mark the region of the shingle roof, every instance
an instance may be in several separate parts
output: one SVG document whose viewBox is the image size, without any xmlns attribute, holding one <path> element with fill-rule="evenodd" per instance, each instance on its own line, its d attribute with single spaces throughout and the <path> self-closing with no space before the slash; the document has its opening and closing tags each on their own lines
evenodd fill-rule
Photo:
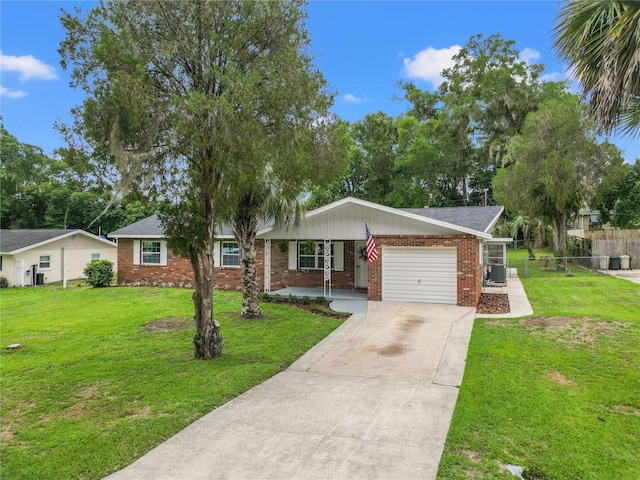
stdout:
<svg viewBox="0 0 640 480">
<path fill-rule="evenodd" d="M 121 236 L 125 237 L 134 235 L 147 236 L 153 236 L 162 237 L 164 234 L 164 230 L 157 215 L 153 215 L 126 226 L 113 232 L 109 233 L 109 237 L 114 238 Z"/>
<path fill-rule="evenodd" d="M 485 207 L 477 206 L 467 206 L 465 207 L 446 207 L 432 208 L 410 209 L 398 209 L 408 212 L 437 220 L 483 232 L 487 232 L 496 220 L 496 217 L 500 215 L 503 209 L 501 206 L 489 206 Z"/>
<path fill-rule="evenodd" d="M 117 237 L 128 238 L 136 237 L 145 238 L 153 237 L 162 238 L 164 235 L 164 230 L 160 221 L 157 215 L 153 215 L 151 216 L 126 226 L 108 234 L 109 238 L 119 238 Z M 223 227 L 221 233 L 219 226 L 216 229 L 216 235 L 225 237 L 229 237 L 233 235 L 231 230 L 227 227 Z"/>
<path fill-rule="evenodd" d="M 9 253 L 61 237 L 79 233 L 94 237 L 92 234 L 76 229 L 0 229 L 0 252 L 5 253 Z"/>
</svg>

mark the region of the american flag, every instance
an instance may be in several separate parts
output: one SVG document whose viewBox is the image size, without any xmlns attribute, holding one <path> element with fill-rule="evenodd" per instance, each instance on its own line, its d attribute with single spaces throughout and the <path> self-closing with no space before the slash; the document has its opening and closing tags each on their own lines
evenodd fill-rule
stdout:
<svg viewBox="0 0 640 480">
<path fill-rule="evenodd" d="M 371 235 L 371 233 L 365 220 L 366 242 L 366 248 L 368 261 L 371 262 L 375 261 L 379 257 L 376 249 L 375 241 Z"/>
</svg>

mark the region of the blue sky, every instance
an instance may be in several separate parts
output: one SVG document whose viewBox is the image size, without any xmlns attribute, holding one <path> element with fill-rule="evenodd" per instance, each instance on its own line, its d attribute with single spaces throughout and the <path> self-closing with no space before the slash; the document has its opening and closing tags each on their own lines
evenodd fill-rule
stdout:
<svg viewBox="0 0 640 480">
<path fill-rule="evenodd" d="M 551 31 L 559 8 L 559 2 L 549 1 L 414 1 L 410 2 L 360 1 L 356 2 L 312 1 L 308 7 L 309 18 L 307 24 L 317 65 L 337 94 L 333 112 L 346 120 L 355 121 L 369 113 L 383 111 L 393 116 L 403 113 L 408 105 L 393 99 L 398 92 L 398 81 L 413 81 L 422 89 L 434 89 L 439 81 L 439 72 L 449 64 L 451 55 L 473 35 L 480 33 L 486 36 L 499 32 L 506 39 L 514 40 L 522 58 L 546 65 L 545 78 L 557 80 L 566 78 L 565 70 L 552 49 Z M 1 92 L 0 111 L 6 129 L 21 141 L 42 147 L 49 154 L 65 144 L 53 127 L 55 120 L 70 121 L 69 110 L 83 101 L 83 93 L 69 88 L 69 72 L 61 69 L 57 50 L 64 34 L 58 19 L 60 9 L 71 10 L 75 4 L 88 9 L 93 3 L 78 1 L 23 1 L 1 0 L 0 5 Z M 625 161 L 632 162 L 640 156 L 640 140 L 614 137 L 611 141 L 625 151 Z"/>
</svg>

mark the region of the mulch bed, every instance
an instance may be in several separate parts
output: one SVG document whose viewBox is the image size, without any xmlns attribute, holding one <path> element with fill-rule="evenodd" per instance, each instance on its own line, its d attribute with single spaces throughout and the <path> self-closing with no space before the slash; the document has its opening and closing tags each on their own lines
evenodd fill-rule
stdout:
<svg viewBox="0 0 640 480">
<path fill-rule="evenodd" d="M 487 293 L 482 293 L 476 309 L 476 313 L 481 314 L 504 314 L 510 312 L 510 306 L 507 294 Z"/>
</svg>

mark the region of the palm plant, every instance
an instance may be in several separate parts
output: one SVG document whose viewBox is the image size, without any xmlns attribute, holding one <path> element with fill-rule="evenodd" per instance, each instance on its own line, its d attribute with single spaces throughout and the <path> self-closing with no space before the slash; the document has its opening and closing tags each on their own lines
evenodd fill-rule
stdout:
<svg viewBox="0 0 640 480">
<path fill-rule="evenodd" d="M 225 220 L 229 221 L 239 248 L 242 282 L 242 316 L 246 318 L 256 318 L 261 317 L 259 280 L 255 262 L 256 256 L 255 239 L 260 226 L 270 223 L 275 223 L 277 227 L 291 223 L 298 223 L 302 217 L 302 204 L 299 196 L 285 192 L 282 183 L 275 179 L 265 176 L 262 182 L 256 182 L 251 189 L 243 192 L 232 203 Z"/>
<path fill-rule="evenodd" d="M 640 133 L 640 3 L 636 0 L 593 0 L 581 1 L 574 0 L 568 2 L 561 10 L 558 16 L 558 24 L 553 30 L 555 45 L 561 58 L 567 61 L 580 83 L 584 97 L 588 96 L 588 106 L 593 117 L 605 133 L 611 133 L 614 128 L 620 126 L 622 133 L 634 136 Z"/>
</svg>

